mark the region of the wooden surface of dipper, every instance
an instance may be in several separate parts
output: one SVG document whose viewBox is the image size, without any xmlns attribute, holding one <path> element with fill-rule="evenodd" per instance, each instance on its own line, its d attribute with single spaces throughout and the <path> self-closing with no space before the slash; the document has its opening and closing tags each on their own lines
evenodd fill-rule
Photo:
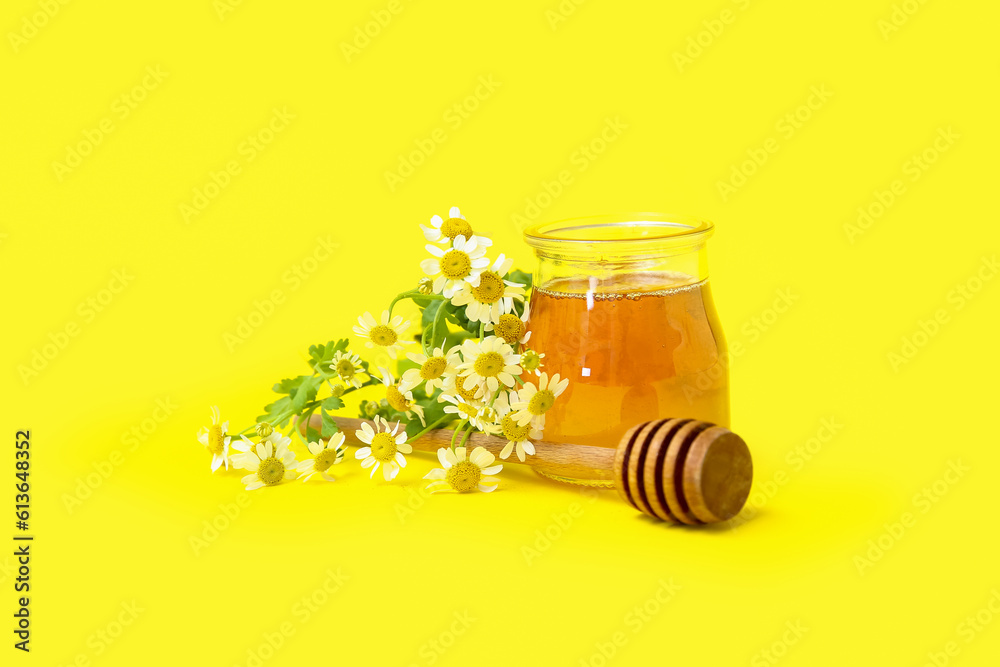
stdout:
<svg viewBox="0 0 1000 667">
<path fill-rule="evenodd" d="M 534 440 L 535 452 L 525 463 L 558 466 L 564 476 L 587 478 L 596 470 L 605 473 L 605 479 L 611 479 L 624 500 L 643 513 L 669 522 L 694 525 L 724 521 L 736 515 L 742 508 L 749 494 L 752 478 L 752 459 L 745 442 L 737 435 L 725 428 L 693 419 L 664 419 L 636 425 L 623 436 L 616 449 Z M 454 430 L 436 429 L 408 443 L 418 450 L 432 452 L 451 445 Z M 507 443 L 505 439 L 476 432 L 465 442 L 469 449 L 481 446 L 497 456 Z M 349 442 L 360 444 L 355 434 L 364 420 L 335 416 L 336 423 Z M 311 425 L 318 430 L 321 425 L 320 417 L 313 414 Z M 514 456 L 505 462 L 519 462 Z"/>
</svg>

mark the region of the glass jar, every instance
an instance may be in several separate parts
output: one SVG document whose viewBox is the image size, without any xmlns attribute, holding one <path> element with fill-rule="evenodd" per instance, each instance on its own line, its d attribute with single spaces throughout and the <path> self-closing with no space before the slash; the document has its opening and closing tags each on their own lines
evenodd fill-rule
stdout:
<svg viewBox="0 0 1000 667">
<path fill-rule="evenodd" d="M 639 422 L 671 417 L 694 418 L 729 427 L 728 352 L 709 289 L 706 244 L 714 229 L 711 222 L 686 217 L 643 213 L 620 216 L 598 216 L 535 225 L 525 231 L 525 239 L 538 257 L 530 302 L 529 347 L 544 354 L 541 371 L 570 379 L 567 388 L 546 415 L 543 441 L 614 448 L 627 430 Z M 536 466 L 536 471 L 560 481 L 597 486 L 613 486 L 609 471 L 567 474 L 557 466 Z"/>
</svg>

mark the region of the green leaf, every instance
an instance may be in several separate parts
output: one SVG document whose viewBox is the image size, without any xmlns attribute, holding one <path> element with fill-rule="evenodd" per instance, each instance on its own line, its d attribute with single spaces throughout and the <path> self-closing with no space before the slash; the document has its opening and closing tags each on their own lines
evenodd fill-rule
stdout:
<svg viewBox="0 0 1000 667">
<path fill-rule="evenodd" d="M 285 394 L 292 394 L 296 391 L 303 381 L 311 377 L 307 375 L 302 375 L 295 378 L 285 378 L 279 383 L 275 384 L 272 388 L 276 393 Z"/>
<path fill-rule="evenodd" d="M 289 396 L 284 396 L 276 401 L 265 406 L 266 413 L 257 417 L 257 422 L 267 421 L 271 422 L 274 427 L 282 427 L 288 420 L 288 416 L 279 421 L 276 418 L 281 415 L 288 412 L 291 406 L 291 400 Z"/>
<path fill-rule="evenodd" d="M 301 412 L 305 405 L 315 399 L 321 379 L 315 376 L 309 376 L 301 382 L 301 383 L 291 396 L 291 404 L 289 407 L 297 413 Z"/>
<path fill-rule="evenodd" d="M 330 396 L 323 401 L 322 406 L 323 410 L 337 410 L 343 408 L 345 404 L 343 400 L 338 397 Z"/>
<path fill-rule="evenodd" d="M 532 274 L 522 271 L 518 269 L 514 269 L 508 273 L 506 279 L 512 282 L 523 284 L 526 291 L 532 287 Z"/>
<path fill-rule="evenodd" d="M 327 413 L 325 409 L 321 409 L 322 425 L 322 431 L 321 433 L 323 438 L 330 438 L 339 431 L 338 427 L 332 416 Z"/>
</svg>

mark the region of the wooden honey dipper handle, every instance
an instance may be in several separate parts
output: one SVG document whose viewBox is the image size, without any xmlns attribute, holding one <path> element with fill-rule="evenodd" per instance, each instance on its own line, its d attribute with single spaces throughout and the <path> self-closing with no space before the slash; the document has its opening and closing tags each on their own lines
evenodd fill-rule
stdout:
<svg viewBox="0 0 1000 667">
<path fill-rule="evenodd" d="M 736 515 L 742 508 L 749 494 L 752 477 L 752 459 L 745 442 L 729 430 L 709 423 L 690 419 L 664 419 L 636 425 L 625 434 L 616 449 L 545 441 L 533 441 L 535 453 L 526 463 L 536 462 L 568 469 L 606 470 L 613 474 L 615 486 L 623 499 L 637 509 L 653 517 L 674 523 L 694 525 L 724 521 Z M 450 445 L 454 431 L 450 429 L 435 429 L 415 440 L 408 442 L 414 449 L 431 453 Z M 497 457 L 507 443 L 505 439 L 476 432 L 465 442 L 468 448 L 483 447 Z M 362 445 L 355 434 L 365 420 L 343 417 L 333 417 L 338 427 L 345 435 L 348 442 Z M 321 416 L 312 415 L 310 424 L 319 431 Z M 518 462 L 515 457 L 507 462 Z"/>
</svg>

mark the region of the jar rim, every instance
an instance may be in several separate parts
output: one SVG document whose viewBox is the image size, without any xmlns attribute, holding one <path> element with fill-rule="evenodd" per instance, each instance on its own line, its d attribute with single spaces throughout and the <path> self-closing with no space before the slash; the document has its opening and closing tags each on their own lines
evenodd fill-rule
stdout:
<svg viewBox="0 0 1000 667">
<path fill-rule="evenodd" d="M 708 238 L 715 229 L 711 221 L 691 216 L 645 212 L 579 217 L 535 224 L 523 231 L 525 242 L 534 247 L 554 242 L 563 243 L 614 244 L 653 241 L 677 241 L 685 244 L 696 243 Z"/>
</svg>

